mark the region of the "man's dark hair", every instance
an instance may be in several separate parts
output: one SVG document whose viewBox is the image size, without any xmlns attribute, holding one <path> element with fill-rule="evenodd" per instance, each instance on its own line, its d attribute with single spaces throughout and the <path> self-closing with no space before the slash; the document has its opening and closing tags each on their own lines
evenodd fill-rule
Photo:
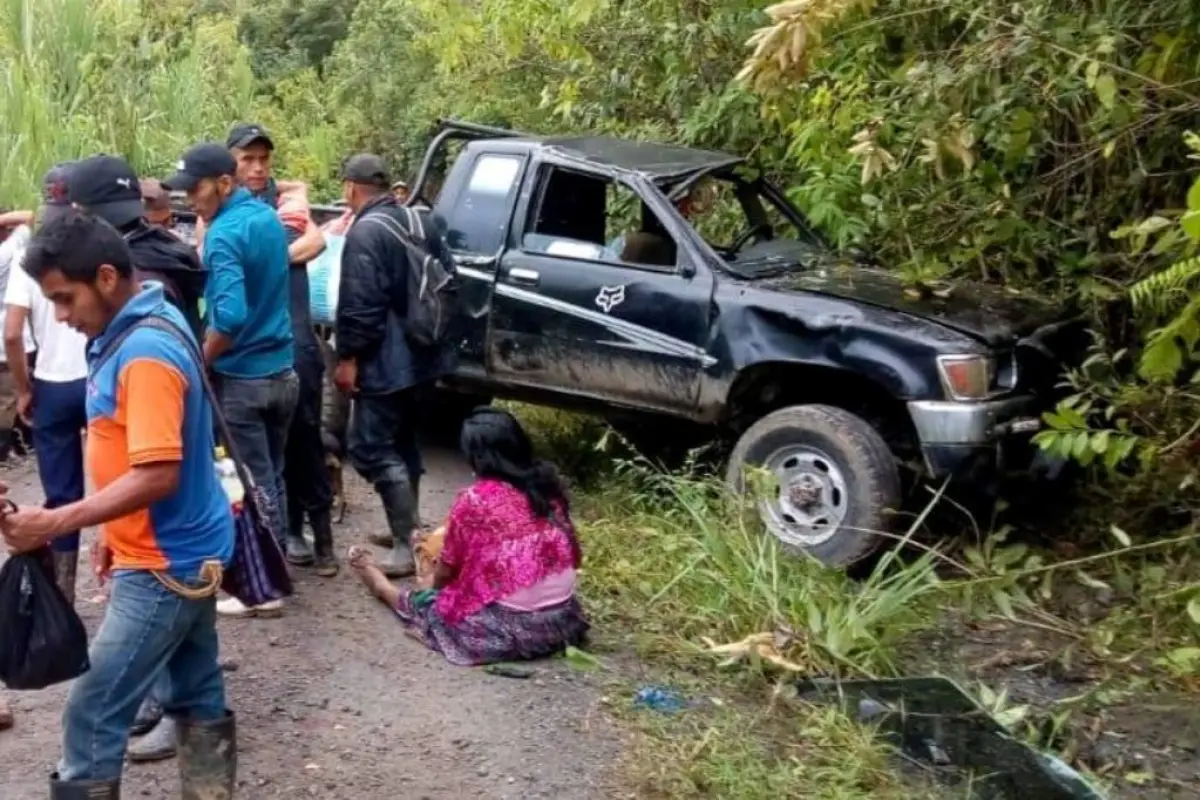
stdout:
<svg viewBox="0 0 1200 800">
<path fill-rule="evenodd" d="M 85 283 L 94 283 L 101 266 L 107 264 L 115 268 L 122 277 L 132 276 L 132 260 L 129 248 L 121 234 L 106 221 L 88 212 L 71 207 L 61 215 L 49 220 L 36 231 L 25 254 L 23 268 L 35 280 L 39 280 L 52 270 L 59 269 L 68 280 Z"/>
</svg>

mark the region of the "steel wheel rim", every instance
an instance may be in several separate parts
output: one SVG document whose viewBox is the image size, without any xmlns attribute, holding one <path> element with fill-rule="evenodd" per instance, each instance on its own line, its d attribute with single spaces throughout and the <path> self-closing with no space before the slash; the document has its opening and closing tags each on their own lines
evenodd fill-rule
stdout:
<svg viewBox="0 0 1200 800">
<path fill-rule="evenodd" d="M 763 466 L 774 476 L 777 486 L 775 496 L 762 502 L 762 511 L 774 535 L 786 544 L 807 549 L 825 543 L 835 536 L 844 521 L 848 508 L 848 497 L 845 478 L 835 461 L 820 449 L 805 445 L 789 445 L 778 449 L 763 461 Z"/>
</svg>

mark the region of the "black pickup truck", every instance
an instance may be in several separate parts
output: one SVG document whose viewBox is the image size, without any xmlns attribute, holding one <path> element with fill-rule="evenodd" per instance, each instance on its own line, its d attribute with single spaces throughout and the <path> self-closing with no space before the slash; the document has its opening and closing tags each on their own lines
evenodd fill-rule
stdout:
<svg viewBox="0 0 1200 800">
<path fill-rule="evenodd" d="M 738 157 L 710 151 L 597 137 L 561 138 L 529 135 L 462 122 L 442 121 L 430 145 L 408 201 L 432 206 L 456 259 L 467 323 L 459 348 L 460 368 L 447 387 L 472 396 L 503 397 L 598 413 L 623 425 L 634 419 L 667 428 L 670 418 L 705 427 L 731 445 L 726 478 L 742 488 L 752 464 L 773 473 L 778 488 L 761 503 L 764 522 L 781 541 L 830 565 L 850 565 L 887 540 L 876 532 L 896 528 L 906 464 L 924 476 L 971 485 L 993 484 L 1003 472 L 1032 464 L 1040 413 L 1053 404 L 1063 360 L 1075 358 L 1084 342 L 1082 323 L 1058 308 L 983 285 L 932 291 L 910 289 L 861 254 L 836 253 L 781 192 Z"/>
<path fill-rule="evenodd" d="M 736 486 L 744 485 L 747 465 L 762 465 L 775 475 L 779 490 L 761 506 L 768 527 L 781 540 L 831 565 L 850 565 L 885 540 L 874 533 L 897 527 L 892 511 L 901 504 L 901 464 L 911 463 L 928 476 L 978 484 L 1032 462 L 1031 435 L 1054 398 L 1063 360 L 1076 358 L 1086 340 L 1081 318 L 1065 317 L 1062 309 L 982 284 L 943 291 L 911 290 L 860 254 L 837 254 L 786 197 L 738 157 L 701 150 L 596 137 L 555 139 L 446 120 L 431 143 L 409 201 L 432 205 L 455 255 L 469 322 L 454 384 L 467 391 L 599 412 L 611 418 L 645 415 L 672 417 L 707 426 L 733 444 L 726 477 Z M 449 162 L 444 181 L 430 181 L 437 164 Z"/>
</svg>

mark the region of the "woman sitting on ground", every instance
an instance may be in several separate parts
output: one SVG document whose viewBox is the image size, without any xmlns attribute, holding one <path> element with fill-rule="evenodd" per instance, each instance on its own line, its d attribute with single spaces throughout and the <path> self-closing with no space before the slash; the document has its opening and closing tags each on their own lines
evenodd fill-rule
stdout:
<svg viewBox="0 0 1200 800">
<path fill-rule="evenodd" d="M 373 594 L 392 609 L 413 635 L 457 665 L 476 665 L 548 656 L 582 640 L 589 626 L 574 594 L 581 553 L 571 520 L 565 490 L 553 466 L 534 458 L 529 438 L 513 416 L 495 408 L 480 408 L 463 424 L 461 446 L 477 478 L 473 484 L 459 494 L 449 514 L 443 547 L 434 572 L 433 590 L 402 589 L 392 585 L 371 559 L 366 548 L 351 547 L 348 560 Z"/>
</svg>

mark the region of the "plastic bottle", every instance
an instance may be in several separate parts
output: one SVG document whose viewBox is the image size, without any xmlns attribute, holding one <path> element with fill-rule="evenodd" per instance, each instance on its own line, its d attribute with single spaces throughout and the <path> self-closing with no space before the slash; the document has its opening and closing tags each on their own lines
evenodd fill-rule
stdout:
<svg viewBox="0 0 1200 800">
<path fill-rule="evenodd" d="M 215 460 L 214 467 L 217 479 L 232 505 L 239 505 L 244 498 L 244 488 L 237 473 L 235 465 L 222 446 L 218 446 L 215 450 Z"/>
</svg>

